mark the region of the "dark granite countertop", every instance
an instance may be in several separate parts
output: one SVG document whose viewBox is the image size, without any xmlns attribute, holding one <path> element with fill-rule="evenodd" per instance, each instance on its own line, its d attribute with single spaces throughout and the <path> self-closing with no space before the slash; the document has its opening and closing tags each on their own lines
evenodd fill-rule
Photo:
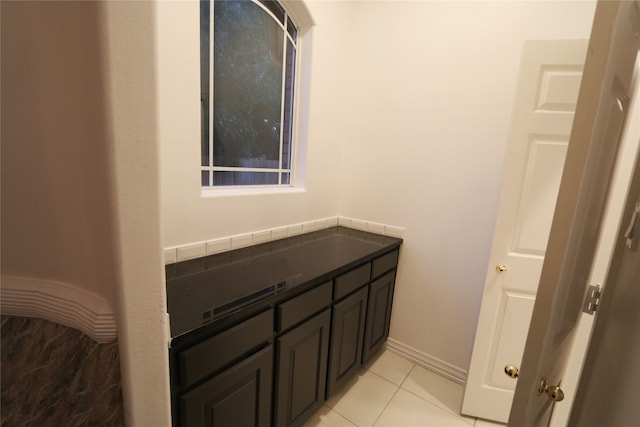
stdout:
<svg viewBox="0 0 640 427">
<path fill-rule="evenodd" d="M 173 339 L 205 326 L 207 330 L 227 322 L 242 311 L 260 309 L 300 293 L 358 265 L 401 246 L 401 239 L 341 227 L 332 228 L 188 261 L 166 265 L 168 311 L 170 316 L 171 337 Z"/>
</svg>

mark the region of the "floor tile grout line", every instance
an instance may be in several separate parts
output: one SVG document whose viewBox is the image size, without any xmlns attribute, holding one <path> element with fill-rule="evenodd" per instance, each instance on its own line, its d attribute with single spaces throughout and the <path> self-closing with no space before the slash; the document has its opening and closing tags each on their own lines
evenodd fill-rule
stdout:
<svg viewBox="0 0 640 427">
<path fill-rule="evenodd" d="M 396 395 L 400 389 L 400 387 L 399 386 L 395 386 L 397 387 L 394 393 L 384 407 L 380 413 L 374 421 L 372 425 L 372 427 L 375 427 L 381 416 L 382 416 L 389 405 L 393 400 Z"/>
<path fill-rule="evenodd" d="M 457 417 L 466 423 L 468 421 L 462 417 L 462 414 L 452 410 L 445 405 L 440 406 L 440 405 L 424 398 L 420 396 L 408 389 L 404 387 L 406 380 L 410 377 L 412 372 L 415 370 L 418 365 L 413 364 L 413 366 L 402 382 L 399 387 L 403 390 L 419 398 L 444 411 Z M 475 417 L 471 423 L 472 427 L 475 423 Z"/>
<path fill-rule="evenodd" d="M 330 410 L 334 412 L 343 419 L 347 421 L 350 424 L 354 426 L 358 427 L 357 424 L 352 421 L 343 415 L 336 411 L 330 408 Z"/>
<path fill-rule="evenodd" d="M 367 370 L 367 372 L 368 372 L 383 380 L 396 387 L 400 387 L 400 385 L 396 384 L 388 379 L 372 371 Z"/>
<path fill-rule="evenodd" d="M 401 388 L 401 386 L 406 380 L 415 367 L 416 365 L 411 361 L 412 366 L 411 367 L 400 383 L 401 384 L 396 384 L 388 379 L 370 369 L 374 363 L 369 363 L 368 366 L 364 367 L 365 371 L 369 372 L 377 377 L 382 379 L 396 387 L 396 389 L 391 397 L 387 402 L 380 413 L 373 422 L 372 427 L 374 427 L 393 399 Z"/>
<path fill-rule="evenodd" d="M 401 387 L 409 376 L 410 374 L 417 365 L 416 365 L 412 363 L 412 367 L 404 377 L 400 384 L 396 384 L 390 380 L 379 374 L 367 368 L 363 367 L 365 371 L 369 372 L 374 375 L 394 385 L 394 386 Z"/>
<path fill-rule="evenodd" d="M 362 366 L 361 367 L 358 374 L 359 376 L 364 373 L 369 373 L 381 379 L 395 387 L 396 389 L 391 397 L 387 402 L 378 416 L 374 421 L 374 423 L 370 426 L 372 427 L 384 411 L 399 389 L 400 387 L 396 384 L 368 369 Z M 334 407 L 330 407 L 325 403 L 325 405 L 335 412 L 343 418 L 344 418 L 351 423 L 358 427 L 363 427 L 339 412 L 335 407 L 340 400 L 345 397 L 343 395 L 336 401 L 336 405 Z M 355 383 L 355 382 L 348 387 L 348 388 L 352 387 Z"/>
<path fill-rule="evenodd" d="M 407 380 L 418 365 L 406 359 L 412 365 L 398 385 L 389 379 L 378 373 L 370 369 L 375 365 L 375 361 L 371 361 L 364 366 L 361 366 L 361 373 L 370 373 L 390 384 L 396 388 L 391 398 L 386 403 L 383 408 L 374 421 L 371 427 L 375 427 L 378 422 L 400 390 L 400 389 L 427 403 L 431 406 L 438 409 L 451 416 L 463 422 L 471 427 L 475 426 L 477 419 L 474 417 L 466 417 L 445 405 L 441 405 L 425 398 L 404 387 Z M 356 423 L 337 411 L 333 408 L 325 405 L 331 410 L 350 423 L 355 425 L 358 427 L 365 427 Z"/>
<path fill-rule="evenodd" d="M 431 401 L 420 396 L 408 389 L 402 387 L 398 387 L 404 391 L 414 396 L 436 408 L 441 410 L 445 412 L 449 415 L 453 416 L 460 419 L 462 421 L 468 423 L 466 419 L 461 416 L 463 415 L 457 413 L 449 408 L 445 406 L 445 408 Z M 472 427 L 475 423 L 475 418 L 473 418 L 471 424 Z"/>
<path fill-rule="evenodd" d="M 402 382 L 401 381 L 400 387 L 402 388 L 406 381 L 409 377 L 416 367 L 417 365 L 415 364 L 411 364 L 413 365 L 412 367 L 406 375 Z"/>
</svg>

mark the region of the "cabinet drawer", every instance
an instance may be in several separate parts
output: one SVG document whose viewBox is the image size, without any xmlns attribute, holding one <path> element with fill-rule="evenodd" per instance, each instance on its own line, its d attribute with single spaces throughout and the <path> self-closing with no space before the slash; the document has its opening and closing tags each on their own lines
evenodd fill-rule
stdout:
<svg viewBox="0 0 640 427">
<path fill-rule="evenodd" d="M 278 332 L 285 330 L 294 325 L 320 311 L 330 304 L 332 299 L 332 283 L 328 282 L 313 289 L 278 306 L 277 311 L 277 328 Z"/>
<path fill-rule="evenodd" d="M 373 263 L 371 278 L 375 278 L 397 266 L 398 260 L 399 250 L 394 251 L 389 253 L 374 260 Z"/>
<path fill-rule="evenodd" d="M 368 283 L 369 279 L 370 279 L 371 263 L 367 263 L 347 273 L 337 277 L 335 280 L 335 287 L 334 298 L 335 300 L 339 299 L 360 287 Z"/>
<path fill-rule="evenodd" d="M 185 388 L 206 376 L 219 370 L 244 355 L 256 349 L 268 341 L 273 336 L 273 308 L 248 320 L 222 332 L 184 351 L 179 354 L 179 382 L 181 387 Z"/>
</svg>

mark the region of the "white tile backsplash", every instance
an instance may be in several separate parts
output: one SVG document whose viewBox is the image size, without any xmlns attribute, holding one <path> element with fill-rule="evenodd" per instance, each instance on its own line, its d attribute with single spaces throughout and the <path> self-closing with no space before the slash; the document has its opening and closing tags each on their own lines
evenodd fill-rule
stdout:
<svg viewBox="0 0 640 427">
<path fill-rule="evenodd" d="M 285 227 L 278 227 L 271 230 L 272 234 L 272 240 L 277 240 L 285 238 L 288 236 L 288 227 L 284 226 Z"/>
<path fill-rule="evenodd" d="M 177 262 L 177 248 L 173 247 L 171 248 L 166 248 L 164 251 L 164 255 L 165 265 L 170 264 Z"/>
<path fill-rule="evenodd" d="M 288 236 L 291 237 L 302 234 L 303 232 L 303 224 L 296 224 L 288 226 Z"/>
<path fill-rule="evenodd" d="M 231 238 L 222 238 L 214 240 L 207 242 L 207 255 L 211 255 L 231 250 Z"/>
<path fill-rule="evenodd" d="M 377 234 L 381 234 L 384 235 L 385 233 L 385 226 L 386 225 L 373 222 L 367 222 L 366 229 L 366 231 Z"/>
<path fill-rule="evenodd" d="M 315 221 L 317 231 L 318 230 L 320 230 L 328 228 L 328 219 L 326 218 L 318 220 Z"/>
<path fill-rule="evenodd" d="M 272 240 L 272 231 L 270 230 L 262 230 L 264 231 L 254 232 L 253 235 L 253 244 L 257 244 L 264 243 Z"/>
<path fill-rule="evenodd" d="M 385 230 L 384 234 L 392 237 L 403 238 L 405 230 L 405 228 L 401 227 L 386 225 L 385 226 Z"/>
<path fill-rule="evenodd" d="M 253 244 L 253 234 L 247 233 L 248 234 L 236 235 L 231 237 L 231 246 L 232 250 L 238 249 L 250 246 Z"/>
<path fill-rule="evenodd" d="M 309 221 L 311 222 L 306 222 L 302 224 L 302 233 L 309 233 L 317 230 L 317 225 L 315 221 Z"/>
<path fill-rule="evenodd" d="M 334 227 L 338 225 L 368 232 L 402 238 L 405 232 L 404 228 L 340 216 L 335 216 L 307 222 L 278 227 L 270 229 L 216 239 L 205 242 L 201 242 L 174 247 L 166 248 L 164 252 L 165 264 L 168 264 L 220 253 L 253 245 L 281 239 L 328 228 Z"/>
<path fill-rule="evenodd" d="M 202 257 L 206 255 L 206 246 L 205 242 L 201 242 L 192 244 L 178 247 L 177 250 L 177 259 L 179 262 L 197 258 Z"/>
<path fill-rule="evenodd" d="M 366 231 L 367 229 L 367 222 L 362 220 L 356 219 L 351 219 L 350 224 L 350 228 L 352 228 L 357 230 Z"/>
<path fill-rule="evenodd" d="M 337 217 L 333 217 L 327 218 L 327 228 L 339 226 L 338 225 L 339 217 L 335 216 Z"/>
<path fill-rule="evenodd" d="M 338 225 L 346 227 L 350 227 L 351 225 L 351 218 L 344 217 L 340 216 L 339 218 L 338 216 Z"/>
</svg>

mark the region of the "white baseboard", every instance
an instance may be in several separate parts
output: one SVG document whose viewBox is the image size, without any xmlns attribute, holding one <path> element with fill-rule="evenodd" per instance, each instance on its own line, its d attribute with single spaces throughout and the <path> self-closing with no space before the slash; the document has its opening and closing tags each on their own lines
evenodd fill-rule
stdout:
<svg viewBox="0 0 640 427">
<path fill-rule="evenodd" d="M 79 330 L 100 343 L 110 342 L 116 339 L 117 331 L 114 313 L 109 304 L 104 298 L 82 288 L 64 283 L 31 278 L 2 276 L 2 282 L 0 306 L 0 312 L 4 315 L 41 318 Z"/>
<path fill-rule="evenodd" d="M 442 360 L 411 347 L 392 338 L 387 338 L 386 347 L 390 350 L 402 356 L 416 364 L 440 375 L 450 380 L 459 384 L 464 385 L 466 381 L 467 371 Z"/>
</svg>

